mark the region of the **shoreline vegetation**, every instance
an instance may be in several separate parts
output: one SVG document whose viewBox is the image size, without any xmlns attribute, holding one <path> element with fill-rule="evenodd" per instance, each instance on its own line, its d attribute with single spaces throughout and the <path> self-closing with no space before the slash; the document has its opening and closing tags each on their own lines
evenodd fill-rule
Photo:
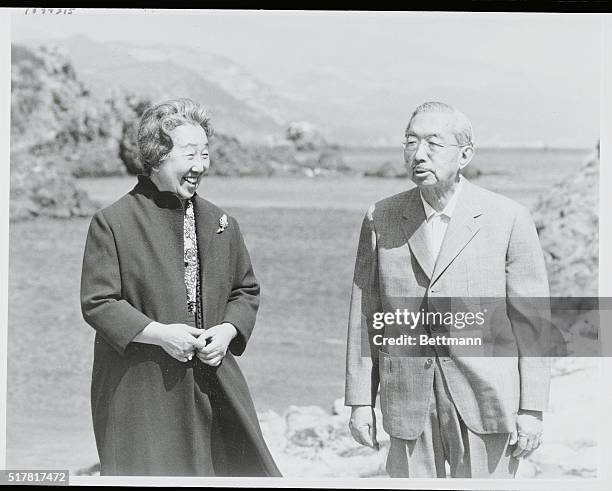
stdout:
<svg viewBox="0 0 612 491">
<path fill-rule="evenodd" d="M 342 392 L 348 298 L 359 225 L 368 204 L 412 186 L 402 177 L 401 148 L 342 146 L 327 142 L 313 126 L 300 122 L 287 126 L 285 135 L 272 146 L 253 147 L 230 135 L 213 135 L 213 175 L 202 182 L 201 193 L 239 218 L 264 294 L 256 335 L 240 362 L 251 387 L 266 437 L 284 475 L 298 477 L 382 476 L 385 451 L 377 452 L 354 444 L 347 429 L 348 414 L 338 397 Z M 132 189 L 138 169 L 134 136 L 136 122 L 147 101 L 122 93 L 101 101 L 79 79 L 69 60 L 53 49 L 12 46 L 12 80 L 8 394 L 7 423 L 7 467 L 67 467 L 79 474 L 96 474 L 95 451 L 89 413 L 89 382 L 93 333 L 83 324 L 78 307 L 78 281 L 88 216 Z M 469 177 L 484 187 L 505 194 L 529 207 L 534 217 L 546 259 L 552 296 L 597 296 L 599 159 L 589 149 L 479 148 Z M 567 358 L 554 361 L 551 413 L 546 415 L 546 442 L 519 471 L 523 477 L 594 477 L 597 472 L 597 426 L 583 417 L 596 402 L 597 359 Z M 591 318 L 568 316 L 560 321 L 563 332 L 587 336 L 594 331 Z M 288 363 L 297 368 L 288 386 L 285 375 Z M 382 449 L 389 443 L 380 427 Z M 277 387 L 282 396 L 271 394 L 271 387 Z"/>
</svg>

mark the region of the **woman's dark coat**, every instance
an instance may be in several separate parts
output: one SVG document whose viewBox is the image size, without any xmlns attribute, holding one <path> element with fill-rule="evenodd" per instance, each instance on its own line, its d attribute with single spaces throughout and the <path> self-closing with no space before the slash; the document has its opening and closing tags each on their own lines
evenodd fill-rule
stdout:
<svg viewBox="0 0 612 491">
<path fill-rule="evenodd" d="M 91 394 L 94 429 L 103 475 L 205 475 L 280 476 L 263 439 L 254 407 L 244 378 L 233 356 L 243 352 L 253 329 L 259 302 L 259 289 L 237 221 L 229 216 L 229 227 L 217 234 L 224 211 L 196 195 L 194 200 L 201 275 L 203 324 L 205 328 L 224 322 L 233 324 L 239 330 L 220 366 L 212 368 L 196 359 L 186 363 L 175 360 L 159 346 L 130 342 L 149 322 L 194 324 L 194 317 L 187 311 L 183 251 L 183 205 L 174 194 L 159 191 L 148 178 L 140 176 L 135 188 L 115 203 L 93 215 L 84 255 L 81 289 L 81 304 L 84 318 L 96 331 Z"/>
</svg>

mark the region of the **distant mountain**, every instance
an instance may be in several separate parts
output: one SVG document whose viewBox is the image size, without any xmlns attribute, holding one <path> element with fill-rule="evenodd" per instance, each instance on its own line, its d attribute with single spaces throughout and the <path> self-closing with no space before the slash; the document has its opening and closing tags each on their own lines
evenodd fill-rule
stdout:
<svg viewBox="0 0 612 491">
<path fill-rule="evenodd" d="M 383 51 L 364 66 L 360 57 L 337 60 L 328 56 L 314 62 L 312 58 L 296 66 L 296 60 L 280 57 L 266 70 L 257 72 L 260 78 L 229 58 L 208 52 L 206 46 L 138 45 L 121 42 L 99 42 L 82 35 L 52 41 L 64 50 L 85 83 L 101 94 L 112 94 L 113 87 L 123 87 L 139 97 L 155 100 L 179 96 L 189 96 L 211 108 L 214 127 L 245 142 L 266 142 L 282 136 L 290 122 L 307 121 L 315 124 L 328 141 L 345 145 L 382 146 L 398 145 L 411 112 L 417 105 L 428 100 L 441 100 L 454 105 L 465 112 L 474 124 L 477 146 L 514 147 L 587 147 L 593 144 L 599 133 L 597 113 L 600 97 L 595 85 L 577 85 L 575 90 L 568 90 L 567 84 L 556 84 L 540 70 L 536 74 L 519 64 L 508 64 L 507 54 L 494 63 L 474 53 L 455 52 L 438 48 L 425 37 L 411 47 L 415 60 L 397 60 L 394 54 Z M 541 67 L 545 67 L 548 60 L 542 59 Z M 252 56 L 265 57 L 264 52 Z M 575 69 L 569 64 L 568 72 Z"/>
<path fill-rule="evenodd" d="M 112 97 L 118 88 L 155 101 L 182 96 L 189 97 L 209 107 L 213 117 L 213 126 L 223 133 L 236 136 L 242 141 L 253 142 L 282 136 L 286 124 L 303 115 L 298 109 L 292 107 L 290 102 L 276 95 L 273 90 L 238 65 L 227 59 L 195 48 L 164 46 L 141 47 L 122 43 L 98 43 L 85 36 L 76 36 L 54 42 L 71 61 L 82 80 L 98 94 L 103 97 Z"/>
<path fill-rule="evenodd" d="M 192 70 L 197 73 L 203 78 L 217 85 L 237 99 L 250 107 L 274 120 L 278 124 L 285 126 L 288 121 L 306 118 L 307 113 L 302 106 L 287 98 L 283 97 L 274 89 L 254 76 L 247 70 L 240 65 L 226 57 L 208 52 L 200 48 L 166 45 L 157 45 L 148 47 L 137 47 L 122 43 L 118 45 L 135 58 L 144 61 L 149 60 L 166 61 L 170 60 L 177 65 Z"/>
<path fill-rule="evenodd" d="M 397 79 L 387 79 L 383 85 L 368 73 L 362 76 L 329 66 L 318 69 L 295 73 L 279 84 L 278 90 L 281 94 L 291 92 L 294 87 L 300 87 L 301 102 L 305 104 L 309 101 L 327 101 L 317 107 L 319 119 L 311 118 L 331 140 L 354 145 L 366 145 L 399 146 L 412 110 L 425 101 L 443 101 L 453 105 L 466 113 L 474 127 L 476 144 L 481 147 L 539 147 L 584 148 L 596 143 L 598 132 L 598 118 L 588 118 L 597 109 L 599 93 L 560 93 L 556 87 L 538 87 L 532 84 L 527 76 L 501 70 L 495 71 L 476 63 L 464 66 L 452 60 L 444 70 L 438 67 L 437 83 L 425 83 L 417 77 L 411 77 L 399 69 Z M 472 75 L 468 78 L 455 75 L 469 69 Z M 474 74 L 481 74 L 479 84 L 473 84 Z M 568 123 L 577 129 L 573 133 L 567 132 Z"/>
</svg>

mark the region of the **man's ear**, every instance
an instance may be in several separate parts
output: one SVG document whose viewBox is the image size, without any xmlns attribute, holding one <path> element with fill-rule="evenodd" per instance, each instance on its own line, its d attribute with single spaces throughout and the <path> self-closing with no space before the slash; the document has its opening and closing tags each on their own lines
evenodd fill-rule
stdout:
<svg viewBox="0 0 612 491">
<path fill-rule="evenodd" d="M 471 161 L 474 155 L 474 148 L 470 145 L 469 145 L 462 148 L 459 160 L 459 168 L 462 169 L 466 167 Z"/>
</svg>

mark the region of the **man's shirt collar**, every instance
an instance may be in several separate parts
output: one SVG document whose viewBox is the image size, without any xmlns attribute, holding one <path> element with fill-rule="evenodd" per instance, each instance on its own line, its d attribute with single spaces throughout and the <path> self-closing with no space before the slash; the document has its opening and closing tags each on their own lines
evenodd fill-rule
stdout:
<svg viewBox="0 0 612 491">
<path fill-rule="evenodd" d="M 437 213 L 440 215 L 444 215 L 450 219 L 458 201 L 458 197 L 463 186 L 464 178 L 460 175 L 459 183 L 458 183 L 454 193 L 453 194 L 443 210 L 438 213 L 423 197 L 422 193 L 419 190 L 419 192 L 424 209 L 427 221 L 429 221 L 431 217 Z"/>
</svg>

